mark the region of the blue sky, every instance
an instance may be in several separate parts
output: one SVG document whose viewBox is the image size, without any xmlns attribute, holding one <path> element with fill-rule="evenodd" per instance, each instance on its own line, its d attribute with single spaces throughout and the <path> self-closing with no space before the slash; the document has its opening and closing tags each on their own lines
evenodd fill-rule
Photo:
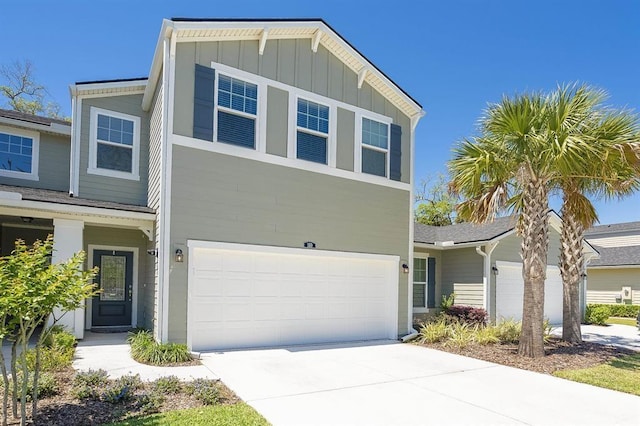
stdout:
<svg viewBox="0 0 640 426">
<path fill-rule="evenodd" d="M 606 89 L 610 95 L 609 104 L 640 111 L 640 2 L 634 0 L 582 1 L 522 0 L 358 1 L 352 0 L 309 2 L 290 0 L 222 1 L 144 1 L 140 0 L 44 1 L 21 0 L 3 3 L 0 37 L 4 42 L 0 55 L 0 63 L 5 64 L 18 59 L 30 59 L 36 67 L 36 75 L 68 114 L 70 109 L 68 85 L 76 81 L 147 76 L 162 19 L 172 17 L 321 17 L 423 105 L 427 114 L 418 127 L 416 137 L 416 180 L 444 171 L 454 143 L 474 133 L 477 120 L 487 103 L 499 101 L 502 95 L 531 90 L 551 90 L 559 82 L 582 81 Z M 595 202 L 602 224 L 640 220 L 640 194 L 619 202 Z"/>
</svg>

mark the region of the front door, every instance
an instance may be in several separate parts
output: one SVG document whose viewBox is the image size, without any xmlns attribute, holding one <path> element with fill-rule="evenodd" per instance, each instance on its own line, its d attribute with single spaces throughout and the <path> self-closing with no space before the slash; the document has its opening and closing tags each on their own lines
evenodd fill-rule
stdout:
<svg viewBox="0 0 640 426">
<path fill-rule="evenodd" d="M 92 326 L 132 326 L 132 303 L 133 281 L 133 252 L 114 250 L 93 250 L 93 265 L 99 268 L 95 281 L 101 291 L 98 295 L 93 298 L 92 315 Z"/>
</svg>

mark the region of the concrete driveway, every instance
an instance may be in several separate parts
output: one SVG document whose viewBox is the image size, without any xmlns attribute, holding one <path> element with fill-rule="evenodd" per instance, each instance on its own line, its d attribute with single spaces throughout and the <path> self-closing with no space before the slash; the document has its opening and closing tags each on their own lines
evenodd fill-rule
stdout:
<svg viewBox="0 0 640 426">
<path fill-rule="evenodd" d="M 340 345 L 326 345 L 272 349 L 203 353 L 203 363 L 240 396 L 275 426 L 292 425 L 370 425 L 482 424 L 573 425 L 640 425 L 640 397 L 594 387 L 535 373 L 407 344 L 385 341 Z"/>
</svg>

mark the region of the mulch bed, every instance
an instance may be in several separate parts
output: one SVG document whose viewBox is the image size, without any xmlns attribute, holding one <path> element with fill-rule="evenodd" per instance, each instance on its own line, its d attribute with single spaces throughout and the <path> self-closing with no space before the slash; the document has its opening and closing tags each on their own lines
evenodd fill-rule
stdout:
<svg viewBox="0 0 640 426">
<path fill-rule="evenodd" d="M 545 346 L 546 356 L 542 358 L 531 358 L 519 356 L 517 352 L 517 345 L 511 344 L 503 344 L 483 345 L 473 344 L 463 348 L 459 348 L 439 343 L 427 343 L 419 345 L 426 347 L 522 369 L 549 374 L 562 370 L 586 368 L 610 361 L 618 357 L 638 353 L 633 351 L 617 347 L 586 342 L 574 344 L 557 339 L 551 339 Z"/>
<path fill-rule="evenodd" d="M 92 400 L 79 400 L 72 395 L 72 383 L 76 372 L 70 367 L 54 373 L 58 386 L 58 394 L 52 397 L 40 399 L 38 403 L 38 412 L 37 419 L 31 424 L 36 425 L 58 426 L 79 425 L 96 425 L 124 420 L 128 418 L 143 414 L 138 406 L 135 400 L 112 404 L 107 402 Z M 193 397 L 182 392 L 174 395 L 168 395 L 160 408 L 158 412 L 164 412 L 183 409 L 202 407 L 202 403 Z M 234 404 L 240 401 L 238 397 L 220 381 L 219 384 L 220 398 L 218 404 Z M 13 425 L 21 423 L 13 418 L 9 412 L 9 424 Z M 149 389 L 148 383 L 144 383 L 144 388 L 135 393 L 142 393 Z"/>
</svg>

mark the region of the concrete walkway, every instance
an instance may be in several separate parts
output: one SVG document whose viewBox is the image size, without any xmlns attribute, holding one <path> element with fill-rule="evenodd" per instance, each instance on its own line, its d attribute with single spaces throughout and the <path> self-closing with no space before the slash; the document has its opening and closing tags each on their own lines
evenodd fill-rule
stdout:
<svg viewBox="0 0 640 426">
<path fill-rule="evenodd" d="M 152 381 L 160 377 L 173 375 L 185 380 L 191 380 L 199 378 L 219 379 L 216 375 L 204 365 L 169 367 L 150 366 L 136 362 L 131 357 L 128 343 L 126 341 L 127 333 L 97 333 L 85 332 L 85 338 L 79 341 L 72 367 L 80 371 L 105 369 L 111 378 L 116 378 L 130 374 L 139 374 L 142 380 Z"/>
<path fill-rule="evenodd" d="M 621 347 L 637 351 L 640 351 L 640 332 L 637 327 L 617 324 L 604 326 L 590 325 L 582 325 L 581 328 L 583 340 L 596 343 Z M 552 334 L 562 336 L 562 327 L 553 329 Z"/>
<path fill-rule="evenodd" d="M 202 355 L 202 362 L 244 400 L 256 409 L 275 426 L 300 425 L 390 425 L 459 424 L 488 425 L 640 425 L 640 397 L 577 383 L 546 375 L 504 366 L 412 345 L 384 341 L 345 345 L 330 345 L 206 353 Z"/>
</svg>

